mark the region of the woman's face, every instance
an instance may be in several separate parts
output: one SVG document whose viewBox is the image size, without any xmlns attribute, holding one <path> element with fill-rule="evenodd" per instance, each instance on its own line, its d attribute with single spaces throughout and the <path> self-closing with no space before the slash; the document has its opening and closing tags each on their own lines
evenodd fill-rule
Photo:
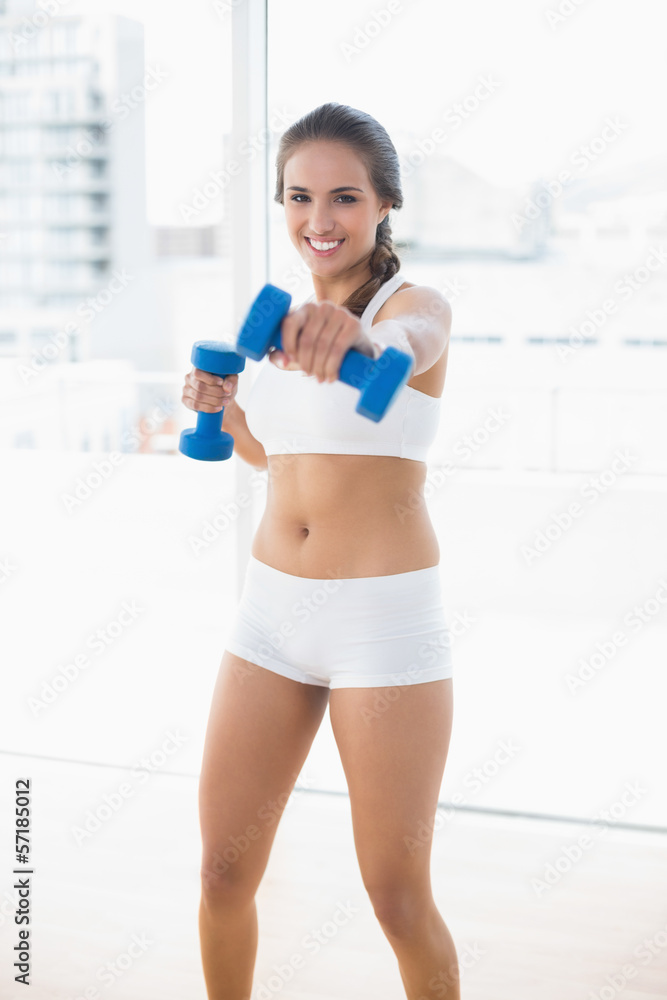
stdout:
<svg viewBox="0 0 667 1000">
<path fill-rule="evenodd" d="M 284 172 L 284 209 L 290 238 L 311 271 L 320 276 L 333 276 L 347 271 L 369 256 L 375 244 L 376 228 L 391 209 L 391 201 L 381 201 L 372 187 L 365 165 L 350 147 L 337 142 L 319 141 L 301 144 L 286 162 Z"/>
</svg>

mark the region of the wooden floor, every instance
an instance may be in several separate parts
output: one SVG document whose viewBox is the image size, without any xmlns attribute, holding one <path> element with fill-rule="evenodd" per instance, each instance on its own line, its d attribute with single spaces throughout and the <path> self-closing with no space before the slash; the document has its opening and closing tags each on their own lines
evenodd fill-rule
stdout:
<svg viewBox="0 0 667 1000">
<path fill-rule="evenodd" d="M 206 1000 L 197 933 L 200 852 L 196 777 L 156 774 L 121 804 L 79 847 L 73 832 L 109 793 L 117 791 L 128 775 L 122 769 L 0 755 L 0 776 L 5 800 L 15 778 L 30 775 L 33 787 L 32 1000 Z M 540 896 L 532 885 L 586 830 L 585 826 L 444 810 L 433 845 L 432 872 L 436 902 L 454 938 L 463 965 L 462 994 L 464 1000 L 624 1000 L 667 998 L 667 838 L 659 834 L 610 830 Z M 394 956 L 375 919 L 358 872 L 347 798 L 298 789 L 298 785 L 280 824 L 267 871 L 258 896 L 260 938 L 253 1000 L 402 1000 L 405 996 Z M 11 888 L 11 821 L 3 804 L 0 835 L 5 848 L 0 874 L 0 997 L 12 1000 L 29 994 L 13 982 L 12 947 L 16 943 Z M 288 979 L 285 970 L 294 954 L 303 957 L 302 967 Z M 321 929 L 326 943 L 314 950 L 312 932 Z"/>
</svg>

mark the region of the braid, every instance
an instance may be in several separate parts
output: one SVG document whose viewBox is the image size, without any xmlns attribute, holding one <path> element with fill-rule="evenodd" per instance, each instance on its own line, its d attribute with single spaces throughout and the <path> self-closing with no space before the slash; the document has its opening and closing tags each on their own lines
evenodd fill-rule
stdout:
<svg viewBox="0 0 667 1000">
<path fill-rule="evenodd" d="M 376 230 L 376 243 L 369 260 L 372 277 L 349 296 L 342 305 L 355 315 L 361 317 L 366 307 L 383 284 L 392 277 L 400 270 L 401 264 L 392 240 L 391 228 L 387 216 L 378 226 Z"/>
</svg>

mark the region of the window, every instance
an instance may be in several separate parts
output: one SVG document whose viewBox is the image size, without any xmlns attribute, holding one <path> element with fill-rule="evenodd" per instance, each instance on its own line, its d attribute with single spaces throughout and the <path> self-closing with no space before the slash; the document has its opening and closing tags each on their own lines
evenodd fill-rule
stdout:
<svg viewBox="0 0 667 1000">
<path fill-rule="evenodd" d="M 61 194 L 54 193 L 44 195 L 44 202 L 45 216 L 50 219 L 66 218 L 72 215 L 76 196 L 65 193 Z"/>
<path fill-rule="evenodd" d="M 103 193 L 99 193 L 95 192 L 88 195 L 88 198 L 91 212 L 95 214 L 99 214 L 107 210 L 109 200 L 107 195 Z"/>
<path fill-rule="evenodd" d="M 29 91 L 15 91 L 10 93 L 0 94 L 0 120 L 13 121 L 25 121 L 33 112 L 33 94 Z"/>
<path fill-rule="evenodd" d="M 52 328 L 34 328 L 31 333 L 31 345 L 37 349 L 41 348 L 44 344 L 52 340 L 56 334 L 56 330 Z"/>
<path fill-rule="evenodd" d="M 646 28 L 661 10 L 656 0 L 615 21 L 601 5 L 512 3 L 513 14 L 524 8 L 520 35 L 503 4 L 434 0 L 397 4 L 340 0 L 319 19 L 310 0 L 268 3 L 268 102 L 272 169 L 281 135 L 289 123 L 331 100 L 367 112 L 387 130 L 398 151 L 404 206 L 389 215 L 394 237 L 407 247 L 399 255 L 406 280 L 440 289 L 452 304 L 452 333 L 440 424 L 425 492 L 442 553 L 443 574 L 452 610 L 470 606 L 479 622 L 452 650 L 464 682 L 503 687 L 503 719 L 528 749 L 524 774 L 521 763 L 478 802 L 565 816 L 596 816 L 600 786 L 610 800 L 629 759 L 640 772 L 652 767 L 655 787 L 660 787 L 658 717 L 646 702 L 634 715 L 624 704 L 625 672 L 642 671 L 642 689 L 664 688 L 664 636 L 643 629 L 641 643 L 618 652 L 609 641 L 617 617 L 653 597 L 660 584 L 655 539 L 665 548 L 666 449 L 660 433 L 667 423 L 667 286 L 664 248 L 651 230 L 664 223 L 667 188 L 664 145 L 664 37 Z M 288 237 L 283 206 L 270 203 L 270 282 L 291 292 L 296 307 L 314 291 L 309 268 Z M 552 692 L 554 711 L 544 710 L 537 728 L 514 693 L 527 682 L 542 694 Z M 629 723 L 622 748 L 613 725 L 600 727 L 599 716 L 619 714 Z M 667 803 L 655 798 L 649 823 L 665 825 Z M 496 641 L 497 631 L 522 637 L 511 649 Z M 634 458 L 621 476 L 611 470 L 626 452 Z M 615 52 L 629 56 L 631 69 L 619 75 Z M 499 716 L 495 705 L 487 720 L 493 730 Z M 460 290 L 446 291 L 451 278 L 460 278 Z M 595 761 L 589 750 L 592 732 L 597 733 Z M 643 219 L 643 200 L 656 198 Z M 650 554 L 637 570 L 638 551 Z M 455 474 L 437 475 L 447 463 Z"/>
<path fill-rule="evenodd" d="M 6 153 L 10 155 L 33 153 L 37 151 L 39 133 L 37 129 L 29 127 L 8 127 L 0 131 L 0 141 L 4 138 Z"/>
<path fill-rule="evenodd" d="M 63 55 L 70 55 L 76 53 L 78 48 L 79 24 L 59 24 L 57 23 L 53 25 L 53 54 L 58 56 Z"/>
<path fill-rule="evenodd" d="M 107 172 L 107 161 L 100 159 L 92 159 L 88 161 L 88 166 L 89 176 L 93 178 L 100 178 L 106 176 Z"/>
<path fill-rule="evenodd" d="M 23 160 L 19 159 L 7 160 L 3 165 L 6 182 L 12 185 L 19 184 L 28 184 L 33 183 L 36 175 L 36 166 L 35 161 L 27 159 Z"/>
<path fill-rule="evenodd" d="M 101 93 L 91 88 L 88 90 L 87 97 L 87 102 L 88 110 L 93 113 L 98 111 L 104 107 L 104 99 Z"/>
<path fill-rule="evenodd" d="M 44 96 L 44 110 L 46 115 L 58 118 L 69 118 L 75 116 L 76 112 L 76 96 L 74 90 L 70 89 L 49 90 Z"/>
<path fill-rule="evenodd" d="M 530 336 L 525 339 L 528 344 L 570 344 L 573 337 L 543 336 Z M 598 339 L 590 337 L 578 338 L 576 341 L 577 347 L 580 343 L 583 346 L 593 345 L 599 343 Z"/>
<path fill-rule="evenodd" d="M 48 230 L 48 248 L 50 253 L 72 251 L 76 244 L 77 230 L 73 228 L 63 227 L 59 227 Z"/>
<path fill-rule="evenodd" d="M 70 128 L 64 125 L 52 125 L 42 128 L 42 140 L 44 150 L 48 152 L 59 152 L 65 149 L 76 137 L 76 130 Z"/>
<path fill-rule="evenodd" d="M 20 431 L 15 434 L 14 441 L 14 447 L 18 449 L 26 448 L 30 449 L 35 447 L 35 441 L 34 432 L 31 430 L 27 430 L 23 431 Z"/>
</svg>

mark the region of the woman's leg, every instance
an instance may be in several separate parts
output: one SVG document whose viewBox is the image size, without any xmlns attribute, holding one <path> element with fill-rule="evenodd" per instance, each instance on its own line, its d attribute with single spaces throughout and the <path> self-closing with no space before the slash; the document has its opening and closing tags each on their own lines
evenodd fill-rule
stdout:
<svg viewBox="0 0 667 1000">
<path fill-rule="evenodd" d="M 330 692 L 329 715 L 349 788 L 354 837 L 362 878 L 380 924 L 395 953 L 408 1000 L 442 999 L 460 1000 L 459 971 L 454 942 L 433 900 L 430 873 L 432 834 L 451 731 L 453 707 L 453 680 L 449 678 L 430 682 L 381 688 L 336 688 Z"/>
<path fill-rule="evenodd" d="M 202 961 L 209 1000 L 250 1000 L 258 937 L 255 895 L 265 869 L 278 823 L 326 709 L 330 689 L 294 681 L 225 651 L 214 690 L 205 741 L 199 785 L 199 806 L 202 841 L 202 891 L 199 915 L 199 927 Z"/>
</svg>

